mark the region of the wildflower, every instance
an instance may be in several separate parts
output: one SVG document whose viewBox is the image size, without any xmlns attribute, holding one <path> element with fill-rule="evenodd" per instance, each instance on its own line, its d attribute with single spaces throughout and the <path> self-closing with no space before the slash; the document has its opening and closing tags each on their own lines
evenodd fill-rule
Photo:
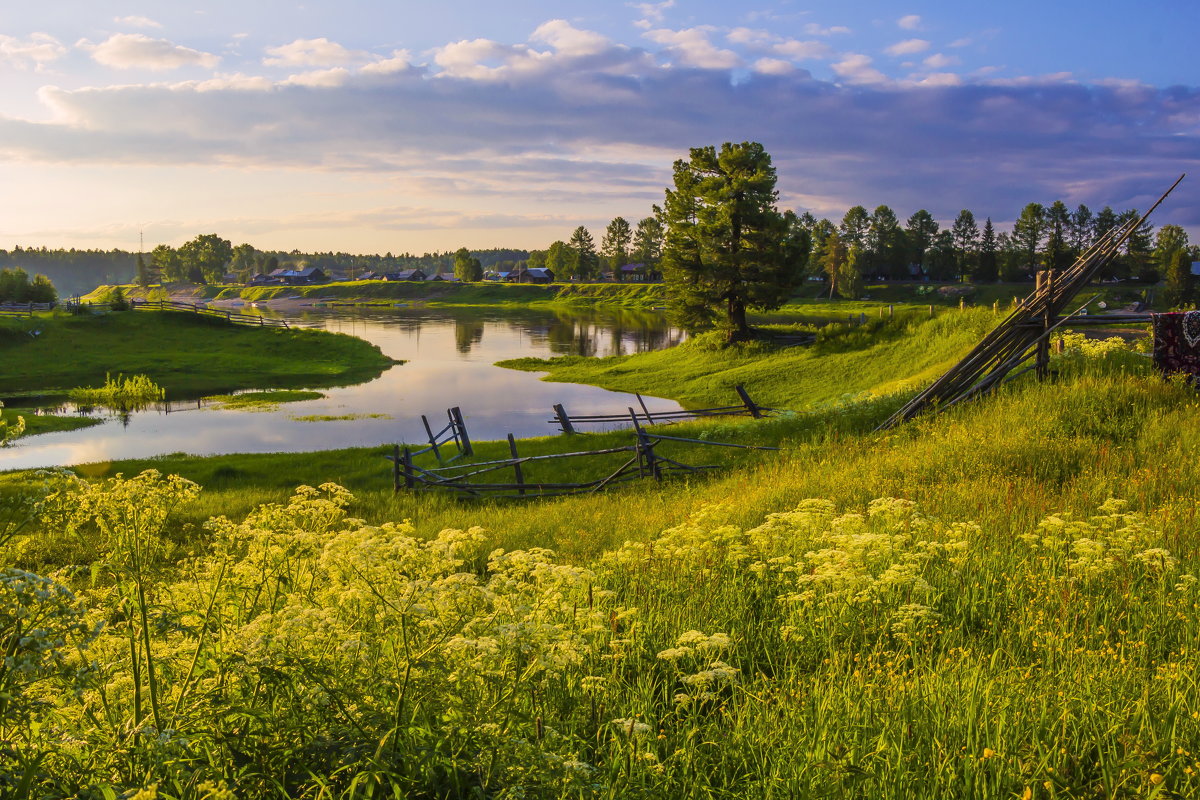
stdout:
<svg viewBox="0 0 1200 800">
<path fill-rule="evenodd" d="M 633 737 L 646 735 L 652 732 L 652 727 L 648 724 L 636 721 L 634 718 L 620 718 L 609 721 L 616 728 L 618 732 L 627 737 Z"/>
</svg>

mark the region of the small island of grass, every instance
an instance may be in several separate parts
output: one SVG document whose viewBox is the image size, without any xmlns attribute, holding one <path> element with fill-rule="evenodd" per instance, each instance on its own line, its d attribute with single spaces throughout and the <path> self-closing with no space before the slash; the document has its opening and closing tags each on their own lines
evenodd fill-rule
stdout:
<svg viewBox="0 0 1200 800">
<path fill-rule="evenodd" d="M 26 317 L 0 319 L 0 368 L 5 378 L 5 391 L 11 394 L 64 395 L 75 387 L 102 385 L 109 374 L 143 374 L 165 389 L 168 399 L 228 392 L 248 387 L 265 388 L 304 388 L 348 385 L 373 379 L 397 362 L 384 355 L 377 346 L 345 334 L 306 329 L 259 328 L 234 325 L 217 318 L 174 312 L 133 311 L 98 315 L 43 314 Z"/>
</svg>

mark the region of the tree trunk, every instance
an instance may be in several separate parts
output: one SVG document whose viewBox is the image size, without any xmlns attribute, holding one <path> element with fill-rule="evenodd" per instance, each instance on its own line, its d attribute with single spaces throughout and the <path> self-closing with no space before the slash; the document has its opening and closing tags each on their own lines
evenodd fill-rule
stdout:
<svg viewBox="0 0 1200 800">
<path fill-rule="evenodd" d="M 738 297 L 729 297 L 727 304 L 727 310 L 730 327 L 727 339 L 729 343 L 751 339 L 751 331 L 747 323 L 745 303 Z"/>
</svg>

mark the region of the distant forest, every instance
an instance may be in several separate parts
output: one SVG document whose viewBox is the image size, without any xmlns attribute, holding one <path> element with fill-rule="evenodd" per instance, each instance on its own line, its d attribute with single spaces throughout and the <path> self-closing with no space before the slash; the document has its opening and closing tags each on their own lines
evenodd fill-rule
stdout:
<svg viewBox="0 0 1200 800">
<path fill-rule="evenodd" d="M 9 251 L 0 249 L 0 268 L 21 268 L 31 276 L 41 274 L 49 278 L 62 297 L 84 294 L 102 284 L 130 283 L 136 279 L 138 254 L 121 250 L 81 250 L 73 249 L 25 248 L 18 246 Z M 428 272 L 453 272 L 455 259 L 454 252 L 395 255 L 391 253 L 362 255 L 338 252 L 260 251 L 250 248 L 255 256 L 256 266 L 272 269 L 279 266 L 303 264 L 318 267 L 332 276 L 347 279 L 370 272 L 388 272 L 418 268 Z M 511 269 L 528 259 L 529 251 L 498 248 L 472 252 L 485 269 Z M 152 255 L 148 252 L 142 256 L 146 264 L 151 263 Z"/>
<path fill-rule="evenodd" d="M 808 275 L 848 275 L 847 287 L 878 279 L 969 280 L 976 283 L 1029 280 L 1036 268 L 1062 269 L 1108 230 L 1138 216 L 1134 209 L 1116 212 L 1107 207 L 1095 213 L 1083 205 L 1071 211 L 1059 200 L 1046 206 L 1032 202 L 1023 209 L 1009 232 L 995 231 L 989 218 L 981 226 L 972 212 L 964 209 L 949 227 L 941 228 L 928 211 L 918 210 L 903 223 L 886 204 L 869 211 L 862 205 L 849 209 L 840 222 L 786 212 L 792 231 L 808 240 Z M 418 268 L 427 273 L 456 271 L 456 252 L 364 254 L 259 250 L 248 243 L 235 246 L 215 234 L 203 234 L 177 248 L 162 244 L 141 255 L 125 251 L 27 248 L 0 251 L 0 269 L 18 267 L 30 275 L 47 275 L 63 297 L 89 292 L 99 284 L 170 281 L 221 283 L 230 272 L 240 280 L 281 267 L 317 267 L 335 280 L 354 279 L 371 272 L 384 273 Z M 598 248 L 591 232 L 581 226 L 546 250 L 494 249 L 468 251 L 485 272 L 513 270 L 522 267 L 550 267 L 559 278 L 574 276 L 591 280 L 632 261 L 654 266 L 660 256 L 664 230 L 657 214 L 632 225 L 620 216 L 607 225 Z M 1152 282 L 1190 277 L 1190 261 L 1200 259 L 1200 250 L 1189 243 L 1185 230 L 1170 224 L 1156 231 L 1148 225 L 1137 228 L 1103 278 Z"/>
</svg>

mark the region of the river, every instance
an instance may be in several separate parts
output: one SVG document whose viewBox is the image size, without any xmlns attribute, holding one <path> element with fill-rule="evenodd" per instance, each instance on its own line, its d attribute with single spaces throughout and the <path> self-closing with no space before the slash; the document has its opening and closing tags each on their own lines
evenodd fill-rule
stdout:
<svg viewBox="0 0 1200 800">
<path fill-rule="evenodd" d="M 678 343 L 684 336 L 656 313 L 632 312 L 337 307 L 266 313 L 300 324 L 351 334 L 377 344 L 386 355 L 407 362 L 386 370 L 379 378 L 352 386 L 321 390 L 323 399 L 282 404 L 270 410 L 227 409 L 203 399 L 169 402 L 122 418 L 100 412 L 103 423 L 88 428 L 30 436 L 0 450 L 0 470 L 68 465 L 180 453 L 207 455 L 234 453 L 291 452 L 423 441 L 426 437 L 420 416 L 427 415 L 435 431 L 446 424 L 448 407 L 460 406 L 469 435 L 475 440 L 501 439 L 510 432 L 519 438 L 555 434 L 552 406 L 560 402 L 571 415 L 619 412 L 638 403 L 633 396 L 589 386 L 540 381 L 539 374 L 499 368 L 493 362 L 509 358 L 566 355 L 606 356 L 658 349 Z M 645 397 L 650 411 L 678 410 L 679 405 L 672 400 Z"/>
</svg>

